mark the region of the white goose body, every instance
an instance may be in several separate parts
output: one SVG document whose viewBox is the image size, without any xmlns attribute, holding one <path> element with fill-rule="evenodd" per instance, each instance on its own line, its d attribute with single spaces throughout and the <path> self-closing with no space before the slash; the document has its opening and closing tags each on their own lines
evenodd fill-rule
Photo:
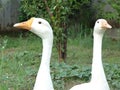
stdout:
<svg viewBox="0 0 120 90">
<path fill-rule="evenodd" d="M 41 37 L 43 45 L 42 56 L 41 62 L 38 72 L 35 83 L 33 90 L 54 90 L 50 74 L 50 59 L 52 51 L 53 39 L 53 32 L 51 27 L 47 21 L 41 18 L 32 18 L 27 21 L 20 23 L 15 24 L 14 27 L 21 28 L 29 30 L 40 37 Z"/>
<path fill-rule="evenodd" d="M 109 28 L 112 28 L 107 22 L 105 19 L 98 19 L 95 24 L 94 29 L 93 35 L 94 37 L 93 52 L 93 58 L 92 65 L 92 69 L 91 76 L 92 74 L 91 81 L 89 83 L 85 83 L 78 85 L 75 86 L 70 89 L 71 90 L 110 90 L 108 83 L 106 79 L 105 73 L 103 68 L 102 59 L 102 40 L 105 30 Z"/>
</svg>

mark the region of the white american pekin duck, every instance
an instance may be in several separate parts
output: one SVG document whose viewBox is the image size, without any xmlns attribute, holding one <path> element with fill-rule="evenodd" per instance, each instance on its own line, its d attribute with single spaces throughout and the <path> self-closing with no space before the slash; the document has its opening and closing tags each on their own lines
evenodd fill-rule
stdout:
<svg viewBox="0 0 120 90">
<path fill-rule="evenodd" d="M 54 90 L 50 74 L 50 59 L 52 51 L 53 39 L 53 32 L 51 27 L 49 23 L 45 20 L 41 18 L 34 18 L 34 17 L 24 22 L 14 24 L 14 27 L 19 28 L 25 29 L 30 31 L 32 32 L 38 36 L 42 39 L 43 46 L 42 55 L 41 64 L 39 68 L 35 83 L 33 90 Z"/>
<path fill-rule="evenodd" d="M 102 40 L 104 33 L 107 29 L 111 29 L 112 27 L 112 26 L 108 24 L 108 22 L 104 19 L 98 19 L 95 24 L 94 29 L 93 35 L 94 37 L 93 52 L 93 57 L 92 66 L 92 70 L 91 75 L 92 73 L 91 81 L 89 83 L 85 83 L 78 85 L 76 85 L 69 90 L 110 90 L 109 86 L 107 82 L 105 74 L 102 63 L 102 57 L 101 53 L 102 55 L 102 49 L 101 51 L 102 47 Z"/>
</svg>

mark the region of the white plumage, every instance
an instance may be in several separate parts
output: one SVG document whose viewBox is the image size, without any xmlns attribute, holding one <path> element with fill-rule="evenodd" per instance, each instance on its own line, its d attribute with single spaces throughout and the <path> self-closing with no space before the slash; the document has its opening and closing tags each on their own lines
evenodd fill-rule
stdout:
<svg viewBox="0 0 120 90">
<path fill-rule="evenodd" d="M 29 30 L 40 37 L 41 37 L 43 45 L 42 56 L 41 62 L 38 72 L 35 83 L 33 90 L 54 90 L 50 74 L 50 59 L 52 50 L 53 40 L 53 32 L 51 27 L 49 23 L 45 20 L 41 18 L 32 18 L 27 21 L 15 24 L 14 27 L 21 28 Z"/>
<path fill-rule="evenodd" d="M 93 51 L 93 55 L 92 68 L 92 73 L 91 71 L 92 76 L 90 81 L 89 83 L 85 83 L 78 85 L 75 86 L 70 89 L 71 90 L 110 90 L 109 86 L 107 82 L 103 67 L 102 62 L 102 57 L 101 53 L 102 55 L 102 49 L 101 51 L 102 47 L 102 39 L 105 31 L 108 29 L 112 28 L 111 25 L 109 25 L 105 19 L 98 19 L 95 24 L 94 29 L 93 35 L 94 37 Z"/>
</svg>

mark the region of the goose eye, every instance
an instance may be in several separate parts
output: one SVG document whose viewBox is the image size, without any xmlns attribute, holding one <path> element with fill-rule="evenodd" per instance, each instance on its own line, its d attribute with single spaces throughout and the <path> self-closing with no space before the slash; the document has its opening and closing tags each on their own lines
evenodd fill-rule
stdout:
<svg viewBox="0 0 120 90">
<path fill-rule="evenodd" d="M 99 21 L 96 22 L 99 23 Z"/>
<path fill-rule="evenodd" d="M 41 21 L 37 22 L 40 24 L 41 24 Z"/>
</svg>

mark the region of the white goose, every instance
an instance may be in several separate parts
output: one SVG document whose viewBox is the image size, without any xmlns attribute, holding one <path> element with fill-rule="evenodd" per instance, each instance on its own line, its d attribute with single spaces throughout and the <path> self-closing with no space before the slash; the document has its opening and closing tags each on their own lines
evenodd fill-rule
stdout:
<svg viewBox="0 0 120 90">
<path fill-rule="evenodd" d="M 15 24 L 14 27 L 19 28 L 26 29 L 32 32 L 42 38 L 43 46 L 43 50 L 42 54 L 41 65 L 40 65 L 36 79 L 36 80 L 33 90 L 54 90 L 50 74 L 50 59 L 52 50 L 53 40 L 53 32 L 51 27 L 49 23 L 45 20 L 41 18 L 32 18 L 27 21 Z"/>
<path fill-rule="evenodd" d="M 77 85 L 71 88 L 70 90 L 110 90 L 109 86 L 107 82 L 103 67 L 102 62 L 102 57 L 101 53 L 102 55 L 102 49 L 101 51 L 102 47 L 102 40 L 104 33 L 106 30 L 107 29 L 113 28 L 112 27 L 112 26 L 108 24 L 106 20 L 104 19 L 98 19 L 95 24 L 94 29 L 93 35 L 94 37 L 93 52 L 93 59 L 92 66 L 92 70 L 91 75 L 92 73 L 91 81 L 89 83 L 85 83 L 83 84 Z"/>
</svg>

